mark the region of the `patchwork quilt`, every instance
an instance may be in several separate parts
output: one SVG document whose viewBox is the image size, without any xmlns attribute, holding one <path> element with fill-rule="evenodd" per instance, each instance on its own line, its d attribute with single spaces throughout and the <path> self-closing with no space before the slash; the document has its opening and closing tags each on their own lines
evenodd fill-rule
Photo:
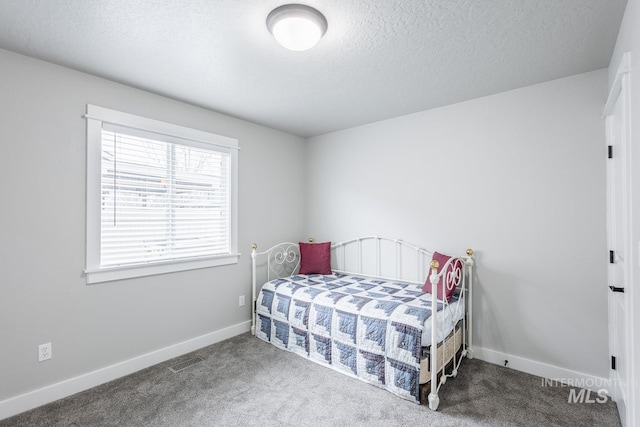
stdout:
<svg viewBox="0 0 640 427">
<path fill-rule="evenodd" d="M 256 308 L 256 336 L 280 348 L 288 350 L 326 366 L 387 390 L 405 399 L 419 403 L 419 390 L 421 343 L 424 322 L 431 317 L 431 295 L 422 292 L 421 286 L 407 283 L 382 281 L 370 278 L 337 274 L 327 275 L 299 275 L 271 281 L 264 285 L 258 297 Z M 438 302 L 438 310 L 442 310 L 443 302 Z"/>
</svg>

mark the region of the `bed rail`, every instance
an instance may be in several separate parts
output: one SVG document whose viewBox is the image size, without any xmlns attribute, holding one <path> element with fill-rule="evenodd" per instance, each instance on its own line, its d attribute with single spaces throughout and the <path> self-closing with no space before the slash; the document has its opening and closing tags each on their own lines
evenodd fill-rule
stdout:
<svg viewBox="0 0 640 427">
<path fill-rule="evenodd" d="M 412 283 L 421 284 L 425 282 L 429 271 L 428 266 L 434 253 L 402 240 L 379 236 L 366 236 L 332 244 L 332 269 L 336 272 L 347 274 L 357 274 L 377 277 L 388 280 L 399 280 Z"/>
</svg>

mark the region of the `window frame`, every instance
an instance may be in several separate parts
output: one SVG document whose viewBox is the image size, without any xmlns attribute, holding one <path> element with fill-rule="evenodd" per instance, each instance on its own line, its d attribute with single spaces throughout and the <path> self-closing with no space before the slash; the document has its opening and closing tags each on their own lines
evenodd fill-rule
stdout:
<svg viewBox="0 0 640 427">
<path fill-rule="evenodd" d="M 240 255 L 238 249 L 238 140 L 228 137 L 165 122 L 98 106 L 87 104 L 87 112 L 85 116 L 87 123 L 87 138 L 86 237 L 86 267 L 84 271 L 88 284 L 98 283 L 189 270 L 233 264 L 237 263 Z M 101 190 L 102 186 L 101 169 L 102 135 L 103 123 L 113 124 L 192 141 L 210 146 L 214 149 L 218 147 L 228 150 L 230 154 L 230 230 L 230 253 L 206 257 L 188 258 L 178 260 L 160 261 L 127 266 L 101 267 L 100 262 L 101 238 Z"/>
</svg>

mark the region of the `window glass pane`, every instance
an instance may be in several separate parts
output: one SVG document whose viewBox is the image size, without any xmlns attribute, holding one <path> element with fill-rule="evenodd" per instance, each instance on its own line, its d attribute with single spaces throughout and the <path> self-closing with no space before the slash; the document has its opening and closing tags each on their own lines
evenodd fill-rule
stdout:
<svg viewBox="0 0 640 427">
<path fill-rule="evenodd" d="M 101 233 L 100 266 L 105 267 L 128 265 L 217 255 L 230 253 L 230 156 L 228 152 L 168 142 L 103 129 L 102 133 L 101 202 Z"/>
</svg>

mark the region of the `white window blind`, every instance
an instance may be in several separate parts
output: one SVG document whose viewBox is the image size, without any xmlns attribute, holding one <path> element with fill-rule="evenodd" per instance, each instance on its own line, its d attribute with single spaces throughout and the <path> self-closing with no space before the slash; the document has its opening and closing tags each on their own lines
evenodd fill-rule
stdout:
<svg viewBox="0 0 640 427">
<path fill-rule="evenodd" d="M 237 262 L 237 144 L 233 139 L 94 106 L 88 106 L 87 223 L 87 278 L 90 283 L 219 265 Z"/>
<path fill-rule="evenodd" d="M 100 263 L 102 267 L 117 266 L 224 254 L 230 252 L 229 219 L 230 202 L 229 187 L 229 152 L 198 148 L 182 143 L 164 142 L 161 135 L 140 136 L 143 132 L 112 125 L 104 125 L 102 133 L 102 163 L 101 248 Z"/>
</svg>

